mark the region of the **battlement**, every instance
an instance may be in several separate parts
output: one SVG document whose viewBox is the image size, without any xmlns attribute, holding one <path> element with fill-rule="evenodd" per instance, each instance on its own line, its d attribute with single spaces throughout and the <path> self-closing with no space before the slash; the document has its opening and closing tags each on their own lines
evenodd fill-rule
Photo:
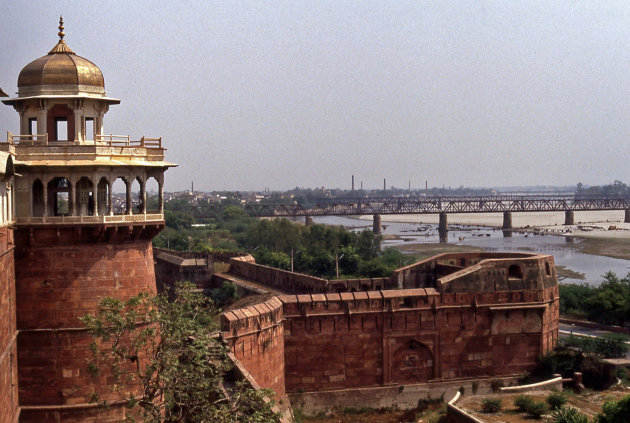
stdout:
<svg viewBox="0 0 630 423">
<path fill-rule="evenodd" d="M 228 340 L 237 337 L 254 333 L 259 333 L 276 327 L 283 322 L 283 304 L 276 296 L 270 300 L 262 303 L 239 309 L 227 311 L 221 315 L 221 329 L 224 334 L 224 339 Z"/>
</svg>

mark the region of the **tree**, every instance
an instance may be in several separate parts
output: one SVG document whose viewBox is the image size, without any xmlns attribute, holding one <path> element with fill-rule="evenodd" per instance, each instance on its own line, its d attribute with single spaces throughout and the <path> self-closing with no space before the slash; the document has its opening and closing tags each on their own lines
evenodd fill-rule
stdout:
<svg viewBox="0 0 630 423">
<path fill-rule="evenodd" d="M 125 301 L 109 298 L 100 301 L 97 314 L 83 316 L 82 321 L 94 337 L 91 347 L 93 358 L 89 365 L 91 375 L 97 377 L 101 374 L 113 378 L 115 389 L 123 395 L 129 409 L 126 421 L 133 422 L 138 415 L 146 422 L 156 423 L 189 422 L 212 422 L 229 423 L 236 422 L 265 423 L 278 422 L 278 417 L 272 410 L 273 402 L 269 401 L 267 391 L 255 391 L 244 382 L 229 379 L 230 363 L 220 342 L 212 333 L 215 325 L 211 317 L 218 312 L 210 299 L 195 291 L 192 284 L 181 284 L 171 295 L 171 301 L 164 295 L 153 297 L 144 293 Z M 100 398 L 92 398 L 98 402 L 104 403 Z"/>
</svg>

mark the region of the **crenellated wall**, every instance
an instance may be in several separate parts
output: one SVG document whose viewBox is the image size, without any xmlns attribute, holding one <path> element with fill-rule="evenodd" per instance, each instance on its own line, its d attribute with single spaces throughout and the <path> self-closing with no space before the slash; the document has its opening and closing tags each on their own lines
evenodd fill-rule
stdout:
<svg viewBox="0 0 630 423">
<path fill-rule="evenodd" d="M 277 399 L 283 398 L 285 391 L 284 366 L 284 335 L 282 303 L 275 297 L 269 301 L 244 308 L 225 312 L 221 317 L 221 324 L 222 336 L 233 354 L 250 373 L 261 387 L 274 389 Z"/>
<path fill-rule="evenodd" d="M 555 345 L 558 335 L 559 301 L 557 285 L 552 256 L 528 254 L 480 254 L 442 255 L 396 271 L 392 278 L 403 286 L 427 285 L 410 289 L 288 295 L 277 297 L 283 316 L 283 362 L 286 393 L 291 393 L 397 385 L 431 383 L 469 378 L 497 377 L 517 374 L 534 368 L 538 356 L 548 351 Z M 249 332 L 240 322 L 251 312 L 241 309 L 224 314 L 224 337 L 232 348 L 248 361 L 242 364 L 259 369 L 269 358 L 256 359 L 252 356 L 262 349 L 252 337 L 253 333 L 264 332 L 264 326 Z M 251 372 L 263 388 L 271 385 L 256 378 L 256 371 L 269 378 L 258 369 Z M 233 330 L 235 321 L 239 321 L 239 330 Z"/>
</svg>

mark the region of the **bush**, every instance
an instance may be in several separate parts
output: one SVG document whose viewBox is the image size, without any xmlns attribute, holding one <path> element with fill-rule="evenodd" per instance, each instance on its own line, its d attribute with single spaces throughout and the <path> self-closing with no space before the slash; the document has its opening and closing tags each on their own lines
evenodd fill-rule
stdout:
<svg viewBox="0 0 630 423">
<path fill-rule="evenodd" d="M 565 395 L 561 392 L 552 392 L 546 399 L 547 402 L 552 410 L 558 410 L 562 408 L 567 401 L 567 399 Z"/>
<path fill-rule="evenodd" d="M 568 408 L 559 409 L 553 412 L 552 417 L 552 423 L 589 423 L 588 417 L 577 409 L 572 407 Z"/>
<path fill-rule="evenodd" d="M 534 400 L 529 396 L 525 395 L 520 395 L 515 398 L 514 402 L 514 406 L 517 407 L 518 410 L 522 412 L 526 412 L 529 407 Z"/>
<path fill-rule="evenodd" d="M 502 403 L 501 399 L 495 398 L 484 398 L 481 405 L 482 407 L 482 411 L 486 413 L 494 413 L 498 412 L 501 408 Z"/>
<path fill-rule="evenodd" d="M 610 401 L 605 403 L 602 410 L 602 413 L 598 414 L 594 420 L 594 423 L 627 423 L 630 415 L 630 395 L 618 401 Z"/>
<path fill-rule="evenodd" d="M 540 419 L 545 412 L 547 412 L 547 407 L 545 403 L 541 401 L 536 400 L 532 400 L 532 402 L 530 403 L 525 411 L 531 417 L 536 419 Z"/>
</svg>

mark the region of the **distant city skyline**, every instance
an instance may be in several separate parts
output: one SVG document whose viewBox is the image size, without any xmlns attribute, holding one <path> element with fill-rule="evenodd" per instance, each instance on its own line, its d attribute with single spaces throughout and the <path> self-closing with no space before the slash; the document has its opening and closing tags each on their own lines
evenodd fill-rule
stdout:
<svg viewBox="0 0 630 423">
<path fill-rule="evenodd" d="M 166 173 L 166 191 L 188 190 L 193 180 L 196 190 L 284 190 L 299 186 L 350 189 L 351 175 L 367 189 L 381 189 L 385 177 L 388 186 L 421 188 L 425 186 L 468 187 L 605 184 L 617 179 L 628 182 L 627 160 L 630 125 L 630 3 L 623 1 L 594 2 L 424 1 L 341 1 L 216 2 L 198 1 L 164 2 L 143 1 L 125 2 L 2 2 L 0 88 L 15 97 L 18 72 L 28 63 L 46 54 L 56 43 L 59 14 L 64 16 L 66 41 L 77 54 L 94 62 L 104 73 L 107 95 L 122 99 L 122 106 L 112 106 L 105 118 L 105 133 L 163 137 L 167 160 L 180 165 Z M 18 114 L 5 105 L 0 110 L 0 130 L 18 133 Z"/>
</svg>

